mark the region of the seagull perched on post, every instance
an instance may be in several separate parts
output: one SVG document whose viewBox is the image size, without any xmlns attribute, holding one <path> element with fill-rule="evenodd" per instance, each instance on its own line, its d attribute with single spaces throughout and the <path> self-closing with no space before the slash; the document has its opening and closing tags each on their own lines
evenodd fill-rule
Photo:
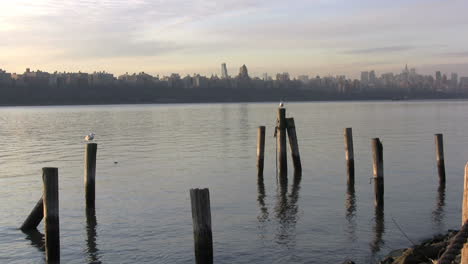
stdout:
<svg viewBox="0 0 468 264">
<path fill-rule="evenodd" d="M 281 108 L 285 107 L 284 106 L 284 105 L 283 101 L 280 101 L 279 106 Z"/>
<path fill-rule="evenodd" d="M 89 134 L 85 136 L 85 140 L 88 141 L 92 141 L 94 139 L 95 133 L 91 133 L 93 132 L 89 133 Z"/>
</svg>

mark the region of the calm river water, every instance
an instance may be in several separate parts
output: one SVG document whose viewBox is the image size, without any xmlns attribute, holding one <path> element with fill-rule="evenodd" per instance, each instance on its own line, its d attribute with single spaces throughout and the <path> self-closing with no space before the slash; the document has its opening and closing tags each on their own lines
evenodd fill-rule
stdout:
<svg viewBox="0 0 468 264">
<path fill-rule="evenodd" d="M 59 167 L 61 254 L 62 263 L 194 263 L 192 224 L 189 194 L 189 188 L 206 187 L 210 188 L 215 263 L 339 263 L 348 258 L 360 263 L 371 263 L 388 252 L 411 244 L 397 227 L 396 222 L 414 242 L 460 226 L 463 170 L 468 157 L 468 101 L 399 101 L 395 102 L 360 102 L 286 103 L 287 115 L 295 118 L 303 167 L 302 177 L 294 179 L 290 160 L 289 184 L 285 193 L 277 185 L 275 175 L 275 142 L 273 136 L 277 103 L 239 104 L 123 105 L 117 106 L 0 107 L 0 216 L 0 263 L 45 263 L 40 234 L 23 234 L 18 228 L 42 194 L 41 167 Z M 83 168 L 84 145 L 83 136 L 94 131 L 98 145 L 96 216 L 87 220 L 84 208 Z M 383 213 L 375 212 L 373 202 L 371 141 L 372 137 L 381 137 L 384 149 L 385 185 L 385 209 Z M 355 193 L 347 192 L 343 131 L 344 127 L 353 127 L 356 168 Z M 439 190 L 435 159 L 434 133 L 444 133 L 447 176 L 446 190 Z M 264 186 L 258 186 L 256 172 L 256 138 L 258 125 L 267 125 Z M 42 223 L 38 232 L 44 232 Z"/>
</svg>

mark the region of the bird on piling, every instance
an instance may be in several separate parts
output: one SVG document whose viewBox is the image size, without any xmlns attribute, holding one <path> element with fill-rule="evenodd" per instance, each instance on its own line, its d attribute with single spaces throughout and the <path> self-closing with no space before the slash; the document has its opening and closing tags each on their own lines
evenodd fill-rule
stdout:
<svg viewBox="0 0 468 264">
<path fill-rule="evenodd" d="M 89 134 L 85 136 L 85 140 L 87 141 L 91 141 L 94 140 L 95 133 L 91 133 L 93 132 L 89 133 Z"/>
<path fill-rule="evenodd" d="M 280 101 L 279 106 L 281 108 L 285 107 L 284 106 L 284 105 L 283 101 Z"/>
</svg>

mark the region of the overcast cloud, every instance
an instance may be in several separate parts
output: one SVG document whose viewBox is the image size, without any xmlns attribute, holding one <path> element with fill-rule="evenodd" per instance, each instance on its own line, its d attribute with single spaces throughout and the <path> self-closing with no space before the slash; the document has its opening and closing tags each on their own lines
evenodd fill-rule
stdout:
<svg viewBox="0 0 468 264">
<path fill-rule="evenodd" d="M 139 71 L 163 74 L 174 71 L 185 73 L 199 72 L 206 74 L 217 73 L 220 63 L 225 62 L 235 70 L 245 62 L 254 73 L 288 71 L 294 74 L 341 74 L 358 75 L 359 69 L 366 70 L 388 71 L 399 70 L 406 63 L 421 69 L 432 69 L 431 65 L 443 65 L 447 68 L 458 68 L 459 73 L 468 75 L 466 64 L 466 55 L 468 19 L 466 13 L 468 2 L 463 0 L 396 0 L 392 1 L 304 0 L 283 1 L 269 0 L 136 0 L 130 1 L 112 0 L 58 1 L 54 0 L 14 1 L 0 0 L 0 68 L 21 72 L 27 67 L 45 70 L 105 70 L 117 73 Z"/>
</svg>

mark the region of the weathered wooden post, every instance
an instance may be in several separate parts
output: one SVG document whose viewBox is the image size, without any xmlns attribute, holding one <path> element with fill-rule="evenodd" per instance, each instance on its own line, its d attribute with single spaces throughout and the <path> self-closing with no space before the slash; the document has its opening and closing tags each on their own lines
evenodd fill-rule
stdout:
<svg viewBox="0 0 468 264">
<path fill-rule="evenodd" d="M 468 162 L 465 167 L 464 184 L 463 204 L 462 219 L 462 226 L 468 222 Z M 462 249 L 461 256 L 461 264 L 468 264 L 468 243 L 465 242 L 465 243 Z"/>
<path fill-rule="evenodd" d="M 265 141 L 265 126 L 260 126 L 258 129 L 257 151 L 257 163 L 258 175 L 263 175 L 264 165 L 264 161 Z"/>
<path fill-rule="evenodd" d="M 354 185 L 354 173 L 355 175 L 354 168 L 354 156 L 353 143 L 352 128 L 345 128 L 344 131 L 345 148 L 345 152 L 347 167 L 347 174 L 348 176 L 347 181 L 348 185 Z"/>
<path fill-rule="evenodd" d="M 460 264 L 468 264 L 468 245 L 467 241 L 468 233 L 468 162 L 465 167 L 464 188 L 463 198 L 462 205 L 462 223 L 460 231 L 452 238 L 444 253 L 440 257 L 436 263 L 443 264 L 452 264 L 458 254 L 462 255 L 461 256 Z"/>
<path fill-rule="evenodd" d="M 384 203 L 384 180 L 383 157 L 383 147 L 381 142 L 379 138 L 372 139 L 373 159 L 373 169 L 374 179 L 375 201 L 375 206 L 379 207 L 383 207 Z"/>
<path fill-rule="evenodd" d="M 280 178 L 287 178 L 287 161 L 286 138 L 286 109 L 281 107 L 278 109 L 277 126 L 277 155 L 279 166 L 279 172 Z"/>
<path fill-rule="evenodd" d="M 295 126 L 294 118 L 286 118 L 286 123 L 289 142 L 290 144 L 291 154 L 295 171 L 302 171 L 301 161 L 300 156 L 298 144 L 296 131 Z"/>
<path fill-rule="evenodd" d="M 84 176 L 85 190 L 86 208 L 90 209 L 95 208 L 95 185 L 96 167 L 96 163 L 97 143 L 87 143 L 85 151 L 85 172 Z"/>
<path fill-rule="evenodd" d="M 212 239 L 211 218 L 210 204 L 209 191 L 208 189 L 191 189 L 190 193 L 193 225 L 194 239 L 195 256 L 197 264 L 213 264 L 213 243 Z"/>
<path fill-rule="evenodd" d="M 437 167 L 438 167 L 439 181 L 441 183 L 445 183 L 446 179 L 445 167 L 444 156 L 443 139 L 443 135 L 441 134 L 435 134 L 436 153 Z"/>
<path fill-rule="evenodd" d="M 47 168 L 43 168 L 43 183 L 44 187 L 43 192 L 43 208 L 44 212 L 45 232 L 46 261 L 48 263 L 60 263 L 60 253 L 59 230 L 59 205 L 58 182 L 58 168 L 50 168 L 45 167 Z"/>
<path fill-rule="evenodd" d="M 44 216 L 43 203 L 43 198 L 41 197 L 33 209 L 20 228 L 23 232 L 29 231 L 37 228 Z"/>
</svg>

